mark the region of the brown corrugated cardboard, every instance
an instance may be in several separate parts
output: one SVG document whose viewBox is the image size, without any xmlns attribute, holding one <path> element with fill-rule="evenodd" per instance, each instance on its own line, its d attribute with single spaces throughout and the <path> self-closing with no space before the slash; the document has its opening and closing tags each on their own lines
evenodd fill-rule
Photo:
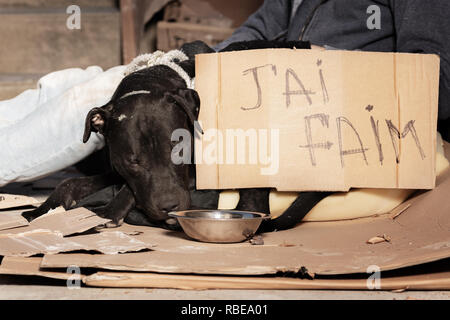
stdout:
<svg viewBox="0 0 450 320">
<path fill-rule="evenodd" d="M 436 189 L 418 194 L 406 202 L 411 205 L 393 220 L 392 214 L 346 221 L 322 222 L 307 222 L 289 230 L 263 234 L 264 245 L 254 246 L 249 243 L 231 244 L 207 244 L 190 240 L 182 233 L 152 228 L 125 226 L 116 229 L 130 234 L 142 232 L 133 236 L 142 241 L 154 244 L 153 251 L 118 255 L 61 254 L 55 255 L 45 255 L 42 263 L 42 267 L 66 267 L 73 264 L 83 267 L 92 267 L 113 270 L 146 271 L 151 272 L 244 275 L 274 274 L 280 271 L 289 271 L 296 272 L 305 267 L 310 274 L 328 275 L 365 273 L 368 267 L 375 265 L 383 271 L 430 262 L 450 257 L 450 203 L 447 198 L 450 191 L 450 169 L 438 179 Z M 384 235 L 390 240 L 375 244 L 370 244 L 366 241 L 378 235 Z"/>
<path fill-rule="evenodd" d="M 24 210 L 11 210 L 9 211 L 0 211 L 0 231 L 24 226 L 28 225 L 28 221 L 19 214 Z"/>
<path fill-rule="evenodd" d="M 5 256 L 9 256 L 28 257 L 37 254 L 55 254 L 61 252 L 67 252 L 81 250 L 94 251 L 110 255 L 127 252 L 133 252 L 151 248 L 153 245 L 142 242 L 122 232 L 117 231 L 100 233 L 95 234 L 71 237 L 63 237 L 62 234 L 54 231 L 36 229 L 35 230 L 12 234 L 4 234 L 0 235 L 0 255 Z"/>
<path fill-rule="evenodd" d="M 77 208 L 72 210 L 66 211 L 61 207 L 54 209 L 32 221 L 29 225 L 20 228 L 16 228 L 4 231 L 0 231 L 0 235 L 7 234 L 22 233 L 39 229 L 41 229 L 53 231 L 65 236 L 77 233 L 80 233 L 95 227 L 106 223 L 110 221 L 109 219 L 105 219 L 98 216 L 94 213 L 84 208 Z M 19 210 L 12 212 L 5 212 L 5 214 L 9 214 L 14 217 L 15 220 L 19 220 L 23 217 L 19 214 L 25 210 Z"/>
<path fill-rule="evenodd" d="M 435 151 L 439 73 L 439 58 L 434 55 L 417 54 L 277 49 L 256 50 L 196 55 L 196 88 L 202 102 L 199 118 L 204 133 L 196 139 L 197 185 L 198 189 L 226 189 L 256 187 L 274 187 L 281 191 L 325 190 L 346 191 L 351 187 L 429 189 L 435 186 Z"/>
<path fill-rule="evenodd" d="M 22 195 L 6 194 L 1 194 L 0 192 L 0 209 L 9 209 L 17 207 L 28 206 L 36 206 L 40 204 L 40 202 L 34 198 Z"/>
<path fill-rule="evenodd" d="M 18 275 L 39 276 L 55 279 L 63 279 L 61 280 L 73 279 L 76 274 L 72 273 L 45 270 L 40 268 L 40 264 L 43 258 L 40 257 L 4 257 L 1 263 L 0 268 L 0 274 Z M 80 281 L 84 276 L 80 275 Z"/>
<path fill-rule="evenodd" d="M 152 242 L 143 242 L 123 232 L 112 230 L 108 232 L 97 233 L 70 237 L 63 237 L 69 235 L 78 234 L 110 221 L 109 219 L 105 219 L 98 216 L 94 213 L 84 208 L 79 208 L 68 211 L 58 210 L 48 213 L 33 221 L 27 226 L 0 231 L 0 255 L 7 256 L 30 256 L 41 253 L 54 254 L 60 252 L 66 252 L 78 250 L 91 250 L 107 254 L 113 254 L 134 251 L 139 251 L 153 247 Z M 11 223 L 16 222 L 17 215 L 12 215 Z"/>
<path fill-rule="evenodd" d="M 123 244 L 123 236 L 132 237 L 127 250 L 131 247 L 139 249 L 139 240 L 154 251 L 113 255 L 72 253 L 68 254 L 45 255 L 42 260 L 4 257 L 0 273 L 17 274 L 32 274 L 64 279 L 67 275 L 53 272 L 52 268 L 66 268 L 72 265 L 122 271 L 145 271 L 149 272 L 244 275 L 274 274 L 279 271 L 304 271 L 311 275 L 336 275 L 368 272 L 370 266 L 376 266 L 381 272 L 443 259 L 450 257 L 450 203 L 447 198 L 450 191 L 450 169 L 436 180 L 438 186 L 432 191 L 420 192 L 390 213 L 382 216 L 346 221 L 303 223 L 291 230 L 263 234 L 264 245 L 254 246 L 248 243 L 228 244 L 214 244 L 192 241 L 182 233 L 139 226 L 124 225 L 116 229 L 104 229 L 100 235 L 79 236 L 62 239 L 74 240 L 87 250 L 90 244 L 97 246 L 96 242 L 114 238 L 113 244 Z M 85 281 L 91 286 L 144 287 L 163 287 L 193 289 L 225 288 L 332 289 L 367 289 L 365 281 L 354 279 L 307 280 L 271 278 L 223 277 L 116 273 L 99 272 Z M 448 272 L 441 272 L 400 277 L 382 277 L 381 290 L 407 289 L 412 290 L 449 290 Z M 390 240 L 368 245 L 367 240 L 380 235 Z M 33 231 L 40 236 L 60 236 L 54 231 Z M 102 244 L 110 253 L 121 251 L 107 242 Z M 29 226 L 12 229 L 17 236 L 17 230 L 28 230 Z M 51 242 L 60 246 L 64 245 L 60 239 Z M 113 233 L 123 233 L 118 237 Z M 7 246 L 11 251 L 14 246 Z M 449 146 L 446 142 L 446 152 Z"/>
<path fill-rule="evenodd" d="M 65 238 L 59 233 L 48 230 L 40 230 L 32 230 L 19 233 L 9 234 L 4 234 L 0 235 L 0 255 L 5 256 L 22 256 L 26 257 L 41 253 L 48 253 L 52 254 L 60 252 L 78 250 L 83 249 L 81 245 Z"/>
<path fill-rule="evenodd" d="M 60 232 L 64 236 L 83 232 L 99 225 L 109 222 L 111 220 L 100 217 L 93 212 L 83 208 L 79 208 L 67 211 L 62 210 L 57 212 L 51 212 L 34 220 L 30 223 L 30 227 L 37 229 L 47 229 Z"/>
<path fill-rule="evenodd" d="M 312 280 L 275 277 L 276 278 L 260 277 L 199 276 L 191 275 L 174 275 L 147 273 L 98 272 L 83 278 L 83 282 L 89 286 L 103 287 L 142 288 L 170 288 L 194 290 L 219 289 L 254 289 L 273 290 L 286 289 L 291 290 L 300 289 L 319 290 L 317 289 L 340 290 L 367 290 L 373 286 L 371 282 L 368 284 L 367 279 L 316 279 Z M 387 278 L 381 277 L 378 290 L 450 290 L 450 272 L 442 272 L 440 273 L 424 274 L 408 276 L 392 277 Z"/>
<path fill-rule="evenodd" d="M 320 289 L 343 290 L 366 290 L 375 283 L 357 277 L 353 279 L 317 279 L 311 280 L 280 277 L 256 277 L 180 275 L 151 273 L 121 272 L 98 272 L 88 276 L 80 274 L 79 279 L 89 286 L 103 287 L 142 288 L 169 288 L 195 290 L 218 289 L 263 289 L 267 290 L 290 289 L 310 289 L 315 290 Z M 409 275 L 392 276 L 380 275 L 377 290 L 450 290 L 450 272 L 434 271 L 429 273 Z M 21 257 L 5 257 L 0 266 L 0 274 L 38 276 L 60 280 L 74 279 L 75 274 L 68 272 L 64 269 L 55 271 L 39 268 L 42 258 L 38 257 L 25 258 Z"/>
</svg>

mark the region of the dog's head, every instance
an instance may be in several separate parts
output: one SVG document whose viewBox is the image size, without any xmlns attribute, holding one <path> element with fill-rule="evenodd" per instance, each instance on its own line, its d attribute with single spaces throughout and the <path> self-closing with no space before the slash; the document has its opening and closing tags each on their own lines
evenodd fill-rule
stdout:
<svg viewBox="0 0 450 320">
<path fill-rule="evenodd" d="M 169 211 L 189 209 L 190 204 L 189 185 L 189 165 L 185 163 L 175 164 L 172 160 L 173 146 L 179 142 L 172 142 L 172 135 L 176 129 L 184 129 L 194 133 L 194 122 L 198 114 L 200 102 L 196 91 L 187 88 L 183 79 L 173 70 L 165 66 L 154 66 L 131 74 L 123 79 L 113 96 L 111 102 L 100 108 L 94 108 L 87 114 L 83 142 L 88 140 L 91 132 L 101 133 L 105 138 L 109 151 L 112 166 L 133 191 L 137 208 L 143 211 L 151 221 L 167 220 Z M 177 63 L 191 77 L 195 76 L 194 58 L 196 54 L 215 52 L 200 40 L 182 45 L 181 49 L 189 59 Z M 193 138 L 191 134 L 191 147 Z"/>
<path fill-rule="evenodd" d="M 138 91 L 133 94 L 125 96 L 102 107 L 92 109 L 87 115 L 85 124 L 84 143 L 88 140 L 91 132 L 99 132 L 104 136 L 109 149 L 112 166 L 133 191 L 136 203 L 136 207 L 144 212 L 150 220 L 155 221 L 167 220 L 169 211 L 189 209 L 190 199 L 188 188 L 189 177 L 188 164 L 174 164 L 171 157 L 174 145 L 178 142 L 172 142 L 172 134 L 177 129 L 185 129 L 193 132 L 193 123 L 197 116 L 200 102 L 196 91 L 185 88 L 178 88 L 171 91 L 156 90 L 147 92 Z"/>
</svg>

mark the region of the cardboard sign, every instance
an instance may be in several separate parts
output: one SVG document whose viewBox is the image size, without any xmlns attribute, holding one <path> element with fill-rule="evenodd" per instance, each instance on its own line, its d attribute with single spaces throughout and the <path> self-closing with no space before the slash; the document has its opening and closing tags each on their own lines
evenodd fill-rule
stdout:
<svg viewBox="0 0 450 320">
<path fill-rule="evenodd" d="M 435 165 L 439 72 L 439 57 L 435 55 L 339 51 L 322 51 L 287 49 L 264 49 L 196 55 L 196 86 L 201 102 L 199 121 L 204 133 L 195 138 L 195 156 L 198 189 L 225 189 L 259 187 L 273 187 L 281 191 L 305 191 L 310 190 L 345 191 L 352 187 L 430 189 L 435 187 Z"/>
</svg>

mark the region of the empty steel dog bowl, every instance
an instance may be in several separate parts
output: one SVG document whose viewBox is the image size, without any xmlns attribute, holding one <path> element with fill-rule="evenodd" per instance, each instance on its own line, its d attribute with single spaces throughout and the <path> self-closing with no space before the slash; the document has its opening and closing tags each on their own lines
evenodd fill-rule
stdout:
<svg viewBox="0 0 450 320">
<path fill-rule="evenodd" d="M 261 213 L 232 210 L 189 210 L 169 213 L 169 216 L 176 218 L 187 235 L 192 238 L 203 242 L 226 243 L 240 242 L 246 240 L 254 234 L 260 225 L 263 219 L 269 219 L 271 216 Z"/>
</svg>

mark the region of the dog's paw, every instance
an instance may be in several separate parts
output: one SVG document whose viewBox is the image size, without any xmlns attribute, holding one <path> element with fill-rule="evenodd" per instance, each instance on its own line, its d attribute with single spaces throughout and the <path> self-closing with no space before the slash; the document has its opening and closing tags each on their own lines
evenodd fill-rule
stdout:
<svg viewBox="0 0 450 320">
<path fill-rule="evenodd" d="M 112 214 L 110 210 L 108 210 L 107 206 L 103 206 L 105 207 L 101 207 L 90 210 L 92 211 L 97 215 L 101 217 L 107 219 L 108 219 L 112 220 L 108 222 L 97 227 L 97 229 L 110 228 L 114 228 L 118 227 L 122 225 L 124 221 L 124 219 L 117 219 L 114 214 Z"/>
<path fill-rule="evenodd" d="M 104 229 L 115 228 L 119 227 L 123 224 L 124 220 L 125 219 L 122 219 L 118 221 L 110 221 L 104 224 L 102 224 L 96 227 L 95 229 L 99 231 L 99 230 Z"/>
<path fill-rule="evenodd" d="M 46 210 L 40 207 L 30 211 L 22 212 L 21 214 L 28 222 L 32 222 L 33 220 L 46 213 L 47 213 L 48 210 Z"/>
<path fill-rule="evenodd" d="M 27 211 L 20 214 L 29 222 L 33 221 L 36 217 L 37 217 L 34 212 L 36 210 L 31 210 L 33 211 Z"/>
<path fill-rule="evenodd" d="M 105 226 L 107 228 L 115 228 L 119 227 L 123 224 L 124 220 L 125 219 L 121 219 L 118 221 L 111 221 L 106 223 Z"/>
</svg>

